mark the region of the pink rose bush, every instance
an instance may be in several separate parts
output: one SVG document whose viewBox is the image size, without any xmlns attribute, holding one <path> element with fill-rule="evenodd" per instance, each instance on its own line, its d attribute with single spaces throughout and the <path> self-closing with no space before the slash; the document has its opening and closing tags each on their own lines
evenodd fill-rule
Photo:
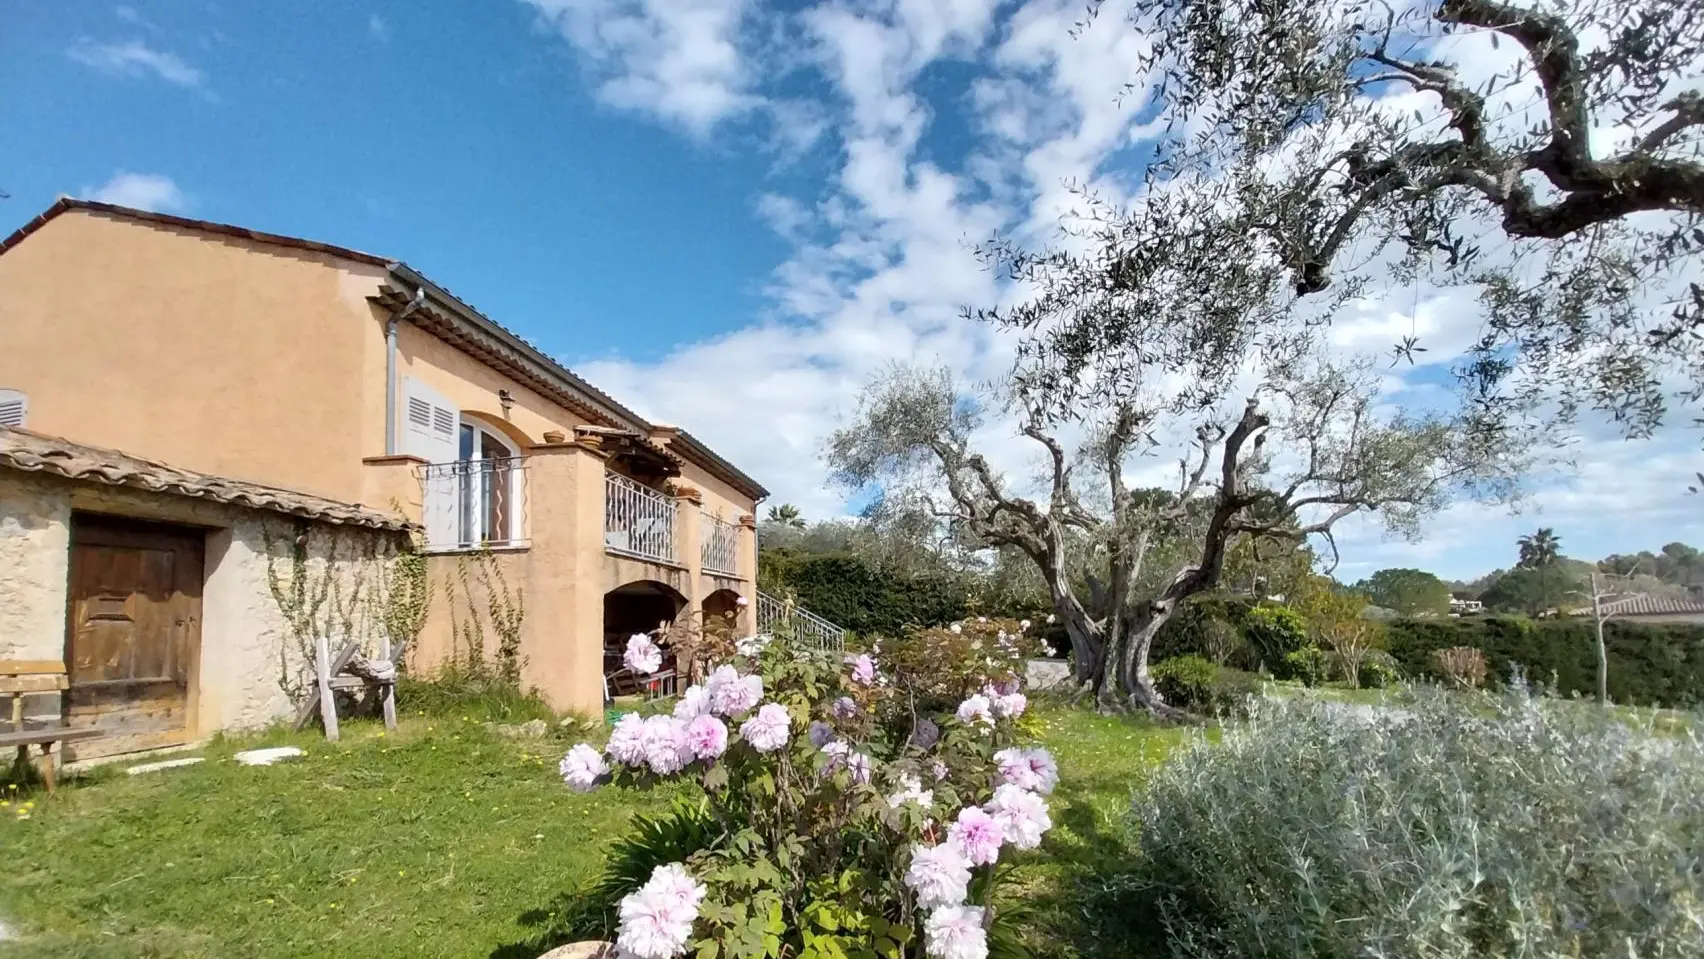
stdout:
<svg viewBox="0 0 1704 959">
<path fill-rule="evenodd" d="M 620 716 L 602 750 L 579 743 L 560 762 L 566 786 L 580 792 L 608 784 L 639 788 L 685 779 L 702 787 L 704 808 L 702 848 L 615 887 L 626 891 L 612 911 L 615 941 L 624 957 L 666 959 L 736 942 L 765 944 L 752 956 L 857 953 L 938 959 L 987 959 L 989 928 L 1002 920 L 993 895 L 1001 863 L 1040 844 L 1051 823 L 1046 797 L 1058 781 L 1057 769 L 1045 751 L 1024 743 L 1017 722 L 1027 707 L 1018 672 L 1000 659 L 991 670 L 972 664 L 957 672 L 958 699 L 944 702 L 940 677 L 932 677 L 926 712 L 902 662 L 890 673 L 887 656 L 906 654 L 899 642 L 848 657 L 816 650 L 778 634 L 767 643 L 728 644 L 725 662 L 708 661 L 706 680 L 683 691 L 670 713 Z M 1016 624 L 965 623 L 957 635 L 978 643 Z M 652 650 L 631 640 L 625 659 L 649 664 Z"/>
</svg>

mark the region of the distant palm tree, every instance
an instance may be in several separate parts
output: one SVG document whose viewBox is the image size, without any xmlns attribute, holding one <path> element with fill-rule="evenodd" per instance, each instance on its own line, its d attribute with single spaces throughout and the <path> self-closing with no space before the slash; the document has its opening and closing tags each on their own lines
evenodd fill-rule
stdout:
<svg viewBox="0 0 1704 959">
<path fill-rule="evenodd" d="M 1536 568 L 1551 565 L 1560 558 L 1560 541 L 1551 528 L 1539 528 L 1534 534 L 1518 537 L 1519 567 Z"/>
<path fill-rule="evenodd" d="M 767 515 L 767 521 L 795 528 L 803 528 L 807 525 L 798 508 L 790 503 L 785 503 L 770 508 Z"/>
</svg>

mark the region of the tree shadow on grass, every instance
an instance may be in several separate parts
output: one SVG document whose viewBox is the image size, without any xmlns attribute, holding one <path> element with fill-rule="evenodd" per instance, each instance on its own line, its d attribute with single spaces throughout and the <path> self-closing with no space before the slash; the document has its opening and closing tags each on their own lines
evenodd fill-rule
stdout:
<svg viewBox="0 0 1704 959">
<path fill-rule="evenodd" d="M 605 905 L 582 889 L 560 893 L 545 905 L 523 911 L 517 918 L 518 925 L 534 931 L 527 937 L 498 947 L 489 954 L 489 959 L 532 959 L 550 950 L 573 942 L 606 939 L 612 929 L 609 924 L 612 917 Z"/>
<path fill-rule="evenodd" d="M 1039 864 L 1051 881 L 1025 884 L 1025 910 L 1033 915 L 1037 934 L 1050 946 L 1039 954 L 1102 959 L 1147 959 L 1169 955 L 1165 934 L 1152 907 L 1152 895 L 1139 870 L 1139 854 L 1132 829 L 1108 818 L 1095 807 L 1084 788 L 1062 788 L 1054 797 L 1054 828 L 1040 850 L 1045 858 Z"/>
</svg>

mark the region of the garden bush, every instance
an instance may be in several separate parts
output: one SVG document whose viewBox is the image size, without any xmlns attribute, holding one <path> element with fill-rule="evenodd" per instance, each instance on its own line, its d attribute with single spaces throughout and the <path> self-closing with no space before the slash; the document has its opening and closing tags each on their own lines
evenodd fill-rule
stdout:
<svg viewBox="0 0 1704 959">
<path fill-rule="evenodd" d="M 1260 693 L 1262 684 L 1259 676 L 1236 669 L 1219 666 L 1203 657 L 1191 654 L 1167 659 L 1153 665 L 1149 672 L 1157 689 L 1168 703 L 1196 712 L 1214 715 L 1239 715 L 1246 711 L 1248 700 Z"/>
<path fill-rule="evenodd" d="M 894 636 L 911 628 L 933 626 L 962 619 L 969 613 L 969 596 L 964 584 L 943 576 L 898 574 L 884 570 L 854 554 L 799 554 L 773 549 L 760 555 L 760 578 L 765 589 L 790 595 L 802 606 L 857 634 Z"/>
<path fill-rule="evenodd" d="M 955 709 L 965 696 L 992 682 L 1009 684 L 1023 678 L 1028 660 L 1044 655 L 1045 646 L 1035 637 L 1031 621 L 976 617 L 939 627 L 907 630 L 902 636 L 877 640 L 871 648 L 898 695 L 882 699 L 884 716 L 898 716 L 899 723 L 889 734 L 902 737 L 910 724 L 913 710 L 934 714 Z"/>
<path fill-rule="evenodd" d="M 1376 689 L 1393 686 L 1402 681 L 1403 673 L 1396 659 L 1386 650 L 1376 649 L 1368 652 L 1361 665 L 1360 674 L 1360 684 L 1362 688 Z"/>
<path fill-rule="evenodd" d="M 1305 619 L 1296 611 L 1283 605 L 1259 605 L 1250 609 L 1244 619 L 1244 635 L 1258 661 L 1255 665 L 1262 666 L 1283 678 L 1292 678 L 1286 674 L 1286 657 L 1307 644 L 1307 629 Z"/>
<path fill-rule="evenodd" d="M 1258 654 L 1250 647 L 1245 635 L 1245 623 L 1252 604 L 1245 598 L 1214 593 L 1196 595 L 1182 603 L 1156 636 L 1150 654 L 1154 662 L 1189 654 L 1197 654 L 1218 662 L 1217 652 L 1224 651 L 1224 665 L 1254 667 L 1258 665 Z"/>
<path fill-rule="evenodd" d="M 404 674 L 398 677 L 397 700 L 401 709 L 437 716 L 463 716 L 479 721 L 513 723 L 537 719 L 554 722 L 555 713 L 536 691 L 522 691 L 519 685 L 489 666 L 447 665 L 427 677 Z"/>
<path fill-rule="evenodd" d="M 1420 693 L 1410 707 L 1363 716 L 1329 704 L 1297 700 L 1259 702 L 1248 722 L 1226 728 L 1218 745 L 1202 740 L 1168 762 L 1140 790 L 1132 811 L 1140 829 L 1138 871 L 1124 887 L 1127 912 L 1153 915 L 1180 956 L 1457 957 L 1635 956 L 1651 958 L 1704 955 L 1704 753 L 1696 737 L 1661 738 L 1584 704 L 1527 698 L 1518 688 L 1507 695 Z"/>
<path fill-rule="evenodd" d="M 1321 685 L 1331 678 L 1333 670 L 1332 654 L 1313 645 L 1309 645 L 1285 655 L 1283 674 L 1287 677 L 1301 681 L 1305 686 L 1314 687 Z"/>
<path fill-rule="evenodd" d="M 625 716 L 613 727 L 605 750 L 578 744 L 562 760 L 560 771 L 568 787 L 585 792 L 610 782 L 643 789 L 674 782 L 700 787 L 713 825 L 679 813 L 655 830 L 678 859 L 657 865 L 654 841 L 635 841 L 597 889 L 605 901 L 617 895 L 614 936 L 625 957 L 662 959 L 692 952 L 700 959 L 776 957 L 926 956 L 948 958 L 1022 955 L 1022 937 L 996 895 L 997 868 L 1018 851 L 1035 848 L 1051 824 L 1045 799 L 1058 777 L 1047 751 L 1023 745 L 1018 720 L 1028 706 L 1018 676 L 977 638 L 987 625 L 994 648 L 1019 641 L 990 622 L 947 633 L 966 642 L 963 663 L 950 674 L 957 700 L 942 712 L 920 710 L 910 689 L 887 674 L 879 649 L 846 657 L 767 636 L 738 640 L 729 653 L 714 636 L 678 652 L 713 666 L 705 683 L 686 689 L 672 715 Z M 624 662 L 641 674 L 656 670 L 663 656 L 649 636 L 632 636 Z"/>
<path fill-rule="evenodd" d="M 1485 654 L 1491 683 L 1507 682 L 1517 664 L 1527 676 L 1562 695 L 1595 696 L 1597 667 L 1594 627 L 1589 617 L 1534 621 L 1523 617 L 1472 617 L 1457 619 L 1396 620 L 1387 624 L 1389 650 L 1408 675 L 1441 678 L 1432 656 L 1436 650 L 1462 646 L 1477 648 Z M 1609 664 L 1609 693 L 1619 703 L 1689 707 L 1704 704 L 1704 626 L 1693 624 L 1646 624 L 1611 619 L 1604 625 Z"/>
</svg>

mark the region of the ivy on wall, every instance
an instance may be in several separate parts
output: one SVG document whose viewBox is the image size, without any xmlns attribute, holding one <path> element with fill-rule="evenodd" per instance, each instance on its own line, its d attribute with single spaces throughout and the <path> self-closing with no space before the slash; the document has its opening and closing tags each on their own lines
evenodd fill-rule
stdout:
<svg viewBox="0 0 1704 959">
<path fill-rule="evenodd" d="M 498 556 L 488 549 L 457 556 L 455 570 L 443 583 L 451 627 L 452 647 L 449 666 L 479 677 L 489 669 L 502 684 L 518 690 L 524 661 L 520 653 L 521 634 L 525 619 L 524 588 L 508 584 Z M 492 663 L 486 662 L 487 626 L 496 637 Z"/>
<path fill-rule="evenodd" d="M 283 619 L 289 639 L 279 647 L 279 688 L 294 700 L 305 696 L 314 681 L 313 664 L 317 637 L 324 636 L 334 650 L 355 639 L 365 655 L 376 656 L 382 641 L 388 640 L 392 649 L 414 642 L 426 619 L 430 598 L 423 559 L 407 539 L 330 528 L 302 522 L 287 525 L 267 522 L 260 529 L 269 591 Z"/>
</svg>

